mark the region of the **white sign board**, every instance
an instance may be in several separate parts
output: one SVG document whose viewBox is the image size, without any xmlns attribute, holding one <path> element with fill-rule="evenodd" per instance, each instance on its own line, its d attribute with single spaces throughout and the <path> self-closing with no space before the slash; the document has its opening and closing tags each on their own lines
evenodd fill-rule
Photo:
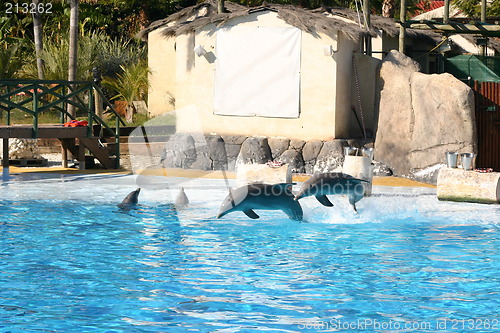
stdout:
<svg viewBox="0 0 500 333">
<path fill-rule="evenodd" d="M 218 115 L 253 116 L 295 118 L 299 117 L 300 84 L 301 30 L 296 28 L 252 27 L 224 27 L 217 31 L 216 42 L 215 88 L 214 95 L 214 113 Z"/>
</svg>

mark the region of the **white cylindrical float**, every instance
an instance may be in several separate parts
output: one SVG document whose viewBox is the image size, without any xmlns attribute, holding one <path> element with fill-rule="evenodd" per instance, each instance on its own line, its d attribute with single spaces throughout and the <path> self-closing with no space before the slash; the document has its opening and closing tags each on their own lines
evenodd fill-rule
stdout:
<svg viewBox="0 0 500 333">
<path fill-rule="evenodd" d="M 291 169 L 287 163 L 283 165 L 275 167 L 271 167 L 266 164 L 238 164 L 237 167 L 237 185 L 242 186 L 247 185 L 253 183 L 264 183 L 268 184 L 287 183 L 292 183 L 292 174 Z"/>
<path fill-rule="evenodd" d="M 483 173 L 453 168 L 441 168 L 437 180 L 437 196 L 439 200 L 466 202 L 487 203 L 500 203 L 500 172 Z"/>
<path fill-rule="evenodd" d="M 343 166 L 343 173 L 361 179 L 369 181 L 363 184 L 365 188 L 365 196 L 371 195 L 372 191 L 373 167 L 371 163 L 373 159 L 369 156 L 356 156 L 346 155 Z"/>
</svg>

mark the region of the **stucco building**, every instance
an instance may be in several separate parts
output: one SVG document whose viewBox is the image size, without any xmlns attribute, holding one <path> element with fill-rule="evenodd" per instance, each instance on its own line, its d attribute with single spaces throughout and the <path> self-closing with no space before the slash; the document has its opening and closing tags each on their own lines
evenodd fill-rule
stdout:
<svg viewBox="0 0 500 333">
<path fill-rule="evenodd" d="M 190 132 L 190 121 L 194 116 L 200 117 L 205 133 L 284 137 L 306 140 L 316 139 L 325 140 L 360 135 L 360 108 L 366 128 L 373 126 L 374 83 L 377 60 L 359 53 L 362 37 L 374 33 L 364 29 L 354 22 L 346 18 L 289 6 L 272 5 L 264 7 L 248 8 L 226 1 L 227 13 L 217 15 L 215 3 L 206 2 L 183 10 L 163 20 L 154 23 L 141 34 L 148 39 L 149 65 L 151 70 L 148 108 L 153 116 L 172 110 L 184 110 L 177 113 L 177 132 Z M 352 111 L 353 105 L 358 111 L 358 120 Z M 357 67 L 357 77 L 353 73 L 353 66 Z M 189 110 L 196 110 L 197 114 L 192 114 Z"/>
</svg>

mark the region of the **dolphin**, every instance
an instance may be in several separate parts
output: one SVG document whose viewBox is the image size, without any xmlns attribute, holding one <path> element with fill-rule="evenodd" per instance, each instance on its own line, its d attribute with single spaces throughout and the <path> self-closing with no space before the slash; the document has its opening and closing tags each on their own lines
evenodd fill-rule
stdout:
<svg viewBox="0 0 500 333">
<path fill-rule="evenodd" d="M 290 188 L 294 183 L 283 183 L 271 185 L 269 184 L 255 183 L 240 187 L 234 190 L 230 189 L 230 193 L 224 200 L 222 204 L 217 218 L 220 218 L 229 213 L 235 211 L 242 211 L 244 214 L 253 219 L 258 219 L 259 217 L 252 209 L 275 210 L 282 210 L 291 219 L 302 221 L 303 216 L 303 212 L 299 203 L 293 199 L 293 195 Z"/>
<path fill-rule="evenodd" d="M 369 181 L 355 178 L 347 174 L 331 172 L 333 173 L 323 173 L 314 175 L 305 182 L 303 184 L 300 190 L 295 196 L 295 201 L 308 196 L 315 196 L 318 201 L 323 205 L 331 208 L 333 205 L 325 195 L 333 195 L 338 194 L 343 195 L 347 195 L 349 199 L 349 202 L 357 213 L 356 205 L 354 205 L 364 197 L 364 187 L 361 183 Z"/>
<path fill-rule="evenodd" d="M 184 191 L 184 189 L 185 188 L 181 187 L 179 192 L 177 196 L 174 204 L 176 209 L 182 209 L 187 207 L 189 203 L 189 200 L 187 196 Z"/>
<path fill-rule="evenodd" d="M 118 207 L 122 209 L 129 210 L 133 208 L 138 202 L 138 197 L 141 189 L 139 188 L 137 188 L 137 189 L 129 193 L 118 206 Z"/>
</svg>

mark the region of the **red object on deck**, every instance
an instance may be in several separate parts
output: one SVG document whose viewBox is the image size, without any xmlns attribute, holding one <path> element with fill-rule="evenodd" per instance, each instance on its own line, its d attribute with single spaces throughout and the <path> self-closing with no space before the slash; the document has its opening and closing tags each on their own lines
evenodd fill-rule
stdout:
<svg viewBox="0 0 500 333">
<path fill-rule="evenodd" d="M 86 126 L 89 124 L 87 123 L 89 122 L 85 121 L 72 120 L 64 124 L 64 127 L 71 127 Z"/>
</svg>

